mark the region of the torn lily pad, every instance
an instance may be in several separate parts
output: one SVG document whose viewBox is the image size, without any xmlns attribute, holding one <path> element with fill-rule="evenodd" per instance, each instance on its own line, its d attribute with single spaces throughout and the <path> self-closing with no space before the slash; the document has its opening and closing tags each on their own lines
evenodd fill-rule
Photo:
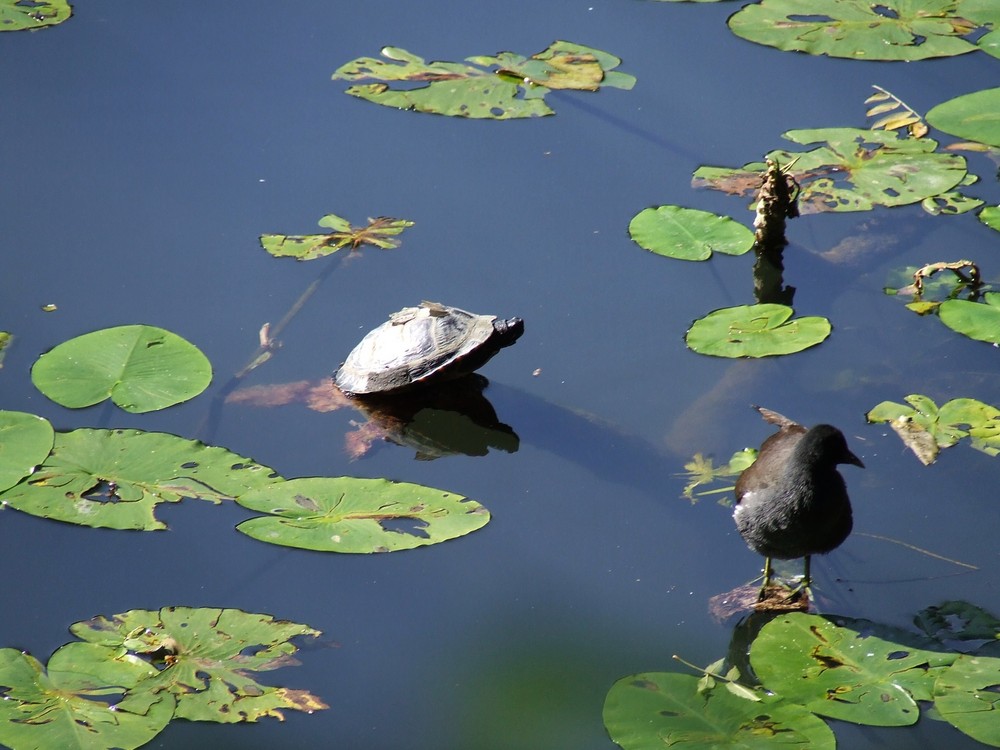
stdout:
<svg viewBox="0 0 1000 750">
<path fill-rule="evenodd" d="M 297 235 L 265 234 L 260 236 L 261 245 L 270 254 L 277 257 L 292 257 L 302 261 L 324 257 L 346 248 L 356 250 L 363 245 L 369 245 L 383 249 L 393 249 L 398 247 L 400 243 L 399 235 L 407 228 L 415 224 L 411 221 L 387 217 L 369 218 L 367 226 L 352 226 L 346 219 L 334 214 L 328 214 L 319 220 L 319 225 L 334 230 L 327 234 Z"/>
<path fill-rule="evenodd" d="M 950 400 L 939 407 L 929 397 L 919 394 L 911 394 L 904 398 L 909 406 L 889 401 L 881 402 L 865 415 L 869 423 L 888 423 L 923 464 L 928 465 L 935 461 L 940 449 L 949 447 L 968 436 L 971 446 L 992 456 L 1000 455 L 1000 409 L 972 398 L 959 398 Z"/>
<path fill-rule="evenodd" d="M 269 615 L 249 613 L 236 609 L 165 607 L 158 610 L 133 610 L 107 618 L 100 616 L 71 626 L 72 633 L 94 647 L 109 648 L 132 655 L 135 660 L 149 660 L 162 667 L 148 682 L 157 694 L 176 698 L 175 717 L 195 721 L 210 721 L 222 723 L 253 722 L 268 716 L 283 719 L 282 710 L 314 711 L 328 708 L 320 699 L 306 691 L 263 685 L 256 681 L 257 673 L 299 663 L 292 657 L 298 648 L 290 640 L 296 637 L 318 637 L 320 632 L 306 625 L 276 619 Z"/>
<path fill-rule="evenodd" d="M 728 24 L 734 34 L 749 41 L 789 51 L 860 60 L 906 61 L 960 55 L 977 50 L 976 37 L 1000 28 L 1000 7 L 977 0 L 886 0 L 876 3 L 865 0 L 829 0 L 819 5 L 813 0 L 763 0 L 758 3 L 748 5 L 730 17 Z"/>
<path fill-rule="evenodd" d="M 154 514 L 158 504 L 178 501 L 186 497 L 218 503 L 256 488 L 282 482 L 273 470 L 224 449 L 169 434 L 134 430 L 104 430 L 81 429 L 66 433 L 57 433 L 52 451 L 34 473 L 0 495 L 1 504 L 33 515 L 85 526 L 119 529 L 156 530 L 167 528 Z"/>
<path fill-rule="evenodd" d="M 430 487 L 381 479 L 315 477 L 296 479 L 241 495 L 236 501 L 244 507 L 268 514 L 241 523 L 237 529 L 253 538 L 273 544 L 320 551 L 348 553 L 367 553 L 395 551 L 433 544 L 459 537 L 481 528 L 489 522 L 490 514 L 483 506 L 467 498 Z"/>
<path fill-rule="evenodd" d="M 684 338 L 690 349 L 701 354 L 724 357 L 759 357 L 783 355 L 798 352 L 821 343 L 830 335 L 831 327 L 827 319 L 819 316 L 793 318 L 793 309 L 785 305 L 775 304 L 759 304 L 725 308 L 717 310 L 694 322 Z"/>
<path fill-rule="evenodd" d="M 785 170 L 800 186 L 797 203 L 801 214 L 871 210 L 875 205 L 891 206 L 906 205 L 946 193 L 962 183 L 967 176 L 965 159 L 957 154 L 936 153 L 938 142 L 927 138 L 902 138 L 894 131 L 847 128 L 827 128 L 789 131 L 782 137 L 799 144 L 824 143 L 815 149 L 799 152 L 777 150 L 769 153 L 766 158 L 786 166 Z M 762 161 L 735 168 L 703 166 L 694 172 L 693 187 L 708 187 L 734 195 L 749 196 L 755 194 L 760 184 L 760 172 L 767 167 Z"/>
<path fill-rule="evenodd" d="M 102 750 L 137 748 L 149 742 L 168 724 L 174 713 L 175 703 L 172 695 L 157 692 L 152 682 L 159 672 L 154 666 L 142 660 L 124 656 L 111 647 L 92 643 L 71 642 L 56 650 L 45 666 L 29 654 L 13 648 L 0 648 L 0 743 L 16 750 L 23 748 L 48 748 Z"/>
<path fill-rule="evenodd" d="M 478 119 L 511 119 L 544 116 L 554 114 L 544 101 L 545 95 L 552 89 L 596 91 L 603 85 L 630 90 L 635 82 L 634 77 L 615 70 L 622 60 L 599 50 L 565 41 L 556 41 L 545 50 L 530 57 L 504 51 L 493 56 L 472 56 L 462 63 L 429 62 L 403 49 L 388 46 L 382 49 L 384 60 L 366 57 L 350 61 L 334 72 L 333 79 L 356 81 L 375 80 L 349 87 L 345 93 L 385 106 L 437 114 Z"/>
</svg>

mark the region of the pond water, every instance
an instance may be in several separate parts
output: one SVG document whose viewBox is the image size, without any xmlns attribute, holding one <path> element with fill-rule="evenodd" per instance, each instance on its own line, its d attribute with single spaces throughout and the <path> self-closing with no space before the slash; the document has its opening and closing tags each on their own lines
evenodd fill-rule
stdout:
<svg viewBox="0 0 1000 750">
<path fill-rule="evenodd" d="M 868 468 L 843 468 L 855 509 L 855 533 L 838 551 L 813 561 L 821 610 L 906 627 L 921 608 L 959 598 L 1000 614 L 995 576 L 998 460 L 959 444 L 925 469 L 885 427 L 865 424 L 864 413 L 880 401 L 922 392 L 940 402 L 963 395 L 1000 405 L 996 348 L 959 336 L 881 293 L 894 269 L 941 260 L 976 259 L 994 281 L 996 236 L 970 215 L 933 219 L 918 209 L 803 217 L 790 224 L 785 276 L 800 314 L 829 316 L 835 329 L 827 343 L 797 355 L 754 362 L 708 358 L 686 351 L 682 337 L 691 321 L 719 307 L 753 303 L 750 256 L 684 264 L 643 252 L 626 235 L 629 219 L 646 206 L 675 202 L 751 221 L 744 200 L 690 189 L 690 174 L 701 164 L 738 166 L 786 143 L 779 136 L 794 127 L 865 126 L 863 101 L 878 83 L 920 111 L 996 80 L 996 61 L 983 55 L 908 64 L 873 64 L 789 54 L 737 40 L 724 25 L 736 5 L 558 0 L 479 6 L 456 2 L 132 3 L 92 1 L 59 28 L 3 36 L 4 243 L 0 327 L 18 337 L 0 372 L 4 408 L 42 414 L 58 428 L 132 427 L 203 439 L 274 467 L 284 476 L 382 476 L 446 489 L 482 501 L 494 518 L 484 530 L 438 546 L 374 557 L 322 554 L 262 545 L 232 530 L 246 510 L 189 501 L 162 510 L 169 532 L 131 533 L 80 528 L 7 511 L 0 528 L 5 567 L 0 643 L 45 657 L 69 639 L 69 624 L 97 615 L 170 605 L 232 607 L 307 623 L 325 634 L 301 653 L 302 666 L 265 675 L 264 681 L 310 690 L 331 709 L 243 727 L 173 722 L 150 747 L 296 747 L 610 750 L 600 710 L 614 681 L 639 671 L 683 671 L 673 653 L 702 666 L 726 654 L 735 623 L 713 620 L 707 600 L 754 578 L 761 564 L 736 533 L 728 507 L 681 499 L 683 465 L 697 451 L 723 459 L 771 432 L 749 405 L 763 404 L 805 423 L 836 423 Z M 521 439 L 518 451 L 417 461 L 412 450 L 385 443 L 353 462 L 343 448 L 357 413 L 225 405 L 211 416 L 212 397 L 252 354 L 263 322 L 276 322 L 329 263 L 339 263 L 281 337 L 281 351 L 246 379 L 247 386 L 322 379 L 334 369 L 362 334 L 399 308 L 426 299 L 526 320 L 526 335 L 485 367 L 490 402 Z M 612 52 L 639 81 L 633 90 L 551 94 L 555 116 L 532 121 L 474 122 L 385 109 L 347 96 L 330 75 L 340 64 L 391 44 L 439 61 L 510 50 L 530 55 L 561 38 Z M 197 344 L 213 362 L 216 379 L 208 393 L 180 407 L 137 417 L 105 405 L 77 412 L 57 407 L 32 388 L 28 369 L 40 353 L 79 333 L 129 322 L 162 326 Z M 262 232 L 309 233 L 327 212 L 353 221 L 383 215 L 413 220 L 400 249 L 308 263 L 275 260 L 258 247 Z M 833 723 L 841 747 L 978 747 L 948 725 L 923 718 L 915 728 L 889 730 Z M 994 164 L 970 155 L 970 170 L 985 180 L 970 191 L 997 204 Z M 846 240 L 865 251 L 837 264 L 816 255 Z M 978 566 L 974 572 L 918 550 Z"/>
</svg>

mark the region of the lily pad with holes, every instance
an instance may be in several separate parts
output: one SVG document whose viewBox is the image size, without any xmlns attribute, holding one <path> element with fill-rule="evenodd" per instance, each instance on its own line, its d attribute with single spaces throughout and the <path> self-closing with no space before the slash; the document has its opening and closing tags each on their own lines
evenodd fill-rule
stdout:
<svg viewBox="0 0 1000 750">
<path fill-rule="evenodd" d="M 785 50 L 861 60 L 907 61 L 959 55 L 980 49 L 976 43 L 966 37 L 992 31 L 1000 26 L 1000 7 L 985 4 L 978 0 L 886 0 L 876 3 L 865 0 L 828 0 L 819 5 L 813 0 L 763 0 L 746 6 L 731 17 L 728 23 L 733 33 L 752 42 Z"/>
<path fill-rule="evenodd" d="M 934 705 L 940 717 L 979 742 L 995 747 L 1000 746 L 1000 658 L 963 654 L 946 670 L 940 674 L 934 687 Z"/>
<path fill-rule="evenodd" d="M 956 299 L 943 301 L 939 307 L 939 316 L 942 322 L 953 330 L 973 339 L 990 343 L 1000 346 L 1000 292 L 987 292 L 982 303 Z"/>
<path fill-rule="evenodd" d="M 962 183 L 967 175 L 965 159 L 957 154 L 936 153 L 938 142 L 927 138 L 902 138 L 897 132 L 848 128 L 828 128 L 788 131 L 782 137 L 799 144 L 824 143 L 820 147 L 800 152 L 776 149 L 766 156 L 781 165 L 800 187 L 797 204 L 801 214 L 871 210 L 875 205 L 894 206 L 911 204 L 946 193 Z M 694 172 L 693 187 L 708 187 L 736 195 L 754 195 L 760 185 L 760 174 L 767 166 L 762 162 L 755 162 L 738 169 L 704 166 Z"/>
<path fill-rule="evenodd" d="M 345 219 L 334 214 L 328 214 L 319 221 L 319 225 L 334 230 L 327 234 L 297 235 L 266 234 L 260 236 L 261 245 L 270 254 L 277 257 L 292 257 L 302 261 L 324 257 L 347 247 L 354 251 L 364 245 L 369 245 L 383 249 L 394 249 L 401 243 L 398 237 L 405 229 L 414 225 L 413 221 L 384 217 L 370 219 L 366 226 L 353 226 Z"/>
<path fill-rule="evenodd" d="M 604 724 L 612 740 L 624 750 L 653 750 L 667 747 L 693 750 L 707 748 L 741 748 L 748 750 L 795 746 L 817 750 L 833 750 L 836 745 L 834 734 L 825 722 L 803 707 L 771 698 L 755 701 L 738 696 L 718 685 L 707 690 L 699 689 L 699 678 L 690 675 L 660 672 L 634 674 L 616 682 L 607 695 L 603 710 Z"/>
<path fill-rule="evenodd" d="M 828 319 L 818 316 L 793 318 L 793 308 L 778 304 L 758 304 L 725 308 L 717 310 L 694 322 L 685 337 L 687 346 L 695 352 L 712 356 L 729 357 L 759 357 L 783 355 L 798 352 L 821 343 L 830 335 L 831 327 Z"/>
<path fill-rule="evenodd" d="M 62 23 L 72 15 L 72 9 L 67 0 L 33 0 L 29 2 L 22 0 L 0 0 L 0 31 L 13 31 L 37 29 Z"/>
<path fill-rule="evenodd" d="M 82 408 L 96 404 L 109 397 L 121 408 L 132 413 L 142 413 L 162 409 L 189 400 L 206 389 L 212 378 L 211 364 L 198 348 L 176 334 L 157 327 L 142 325 L 127 325 L 87 333 L 58 345 L 40 357 L 32 367 L 32 380 L 36 387 L 50 399 L 68 408 Z"/>
<path fill-rule="evenodd" d="M 728 217 L 720 216 L 709 212 L 672 205 L 664 205 L 645 209 L 632 218 L 629 227 L 629 235 L 640 247 L 660 255 L 685 260 L 704 260 L 710 258 L 714 251 L 730 255 L 740 255 L 747 252 L 753 246 L 754 236 L 751 230 Z"/>
<path fill-rule="evenodd" d="M 556 41 L 545 50 L 530 57 L 502 51 L 495 56 L 478 56 L 469 58 L 463 63 L 429 62 L 401 48 L 386 47 L 381 50 L 384 60 L 364 57 L 348 62 L 333 73 L 333 78 L 354 81 L 372 80 L 377 82 L 350 86 L 345 93 L 385 106 L 457 117 L 500 120 L 543 116 L 553 114 L 543 99 L 551 89 L 569 89 L 595 91 L 604 86 L 630 89 L 635 83 L 634 77 L 615 70 L 622 60 L 602 51 L 565 41 Z"/>
<path fill-rule="evenodd" d="M 935 681 L 956 658 L 958 654 L 929 650 L 931 643 L 906 632 L 860 620 L 834 620 L 803 613 L 789 613 L 775 618 L 763 627 L 750 649 L 751 665 L 762 683 L 786 700 L 796 703 L 818 714 L 859 724 L 879 726 L 905 726 L 914 724 L 919 718 L 918 700 L 930 700 Z"/>
<path fill-rule="evenodd" d="M 260 541 L 303 549 L 348 553 L 387 552 L 434 544 L 465 535 L 486 525 L 490 519 L 489 512 L 481 505 L 467 498 L 429 487 L 380 479 L 338 478 L 320 477 L 296 479 L 241 495 L 236 501 L 243 507 L 269 514 L 240 523 L 238 530 Z"/>
<path fill-rule="evenodd" d="M 865 418 L 871 423 L 888 423 L 925 466 L 936 460 L 939 450 L 952 446 L 962 439 L 968 437 L 972 446 L 992 456 L 1000 455 L 1000 409 L 975 399 L 967 398 L 952 399 L 938 407 L 929 397 L 919 394 L 912 394 L 905 397 L 906 405 L 888 401 L 882 402 L 869 411 Z"/>
<path fill-rule="evenodd" d="M 0 693 L 0 743 L 16 750 L 31 748 L 50 748 L 91 750 L 132 749 L 148 743 L 167 725 L 174 713 L 175 703 L 172 695 L 157 692 L 151 682 L 159 671 L 147 661 L 122 655 L 112 648 L 91 643 L 73 642 L 58 648 L 44 665 L 31 655 L 12 648 L 0 648 Z"/>
<path fill-rule="evenodd" d="M 10 488 L 32 473 L 36 466 L 44 461 L 53 446 L 54 432 L 50 423 L 42 417 L 27 413 L 12 411 L 0 411 L 0 491 Z"/>
<path fill-rule="evenodd" d="M 978 91 L 951 99 L 935 106 L 927 114 L 927 120 L 936 128 L 947 133 L 969 140 L 1000 147 L 1000 87 Z M 1000 14 L 1000 4 L 997 12 Z"/>
<path fill-rule="evenodd" d="M 0 494 L 0 504 L 34 515 L 84 526 L 119 529 L 157 530 L 167 528 L 155 515 L 156 505 L 167 502 L 177 502 L 186 497 L 218 503 L 257 488 L 280 483 L 281 479 L 271 469 L 224 449 L 168 434 L 133 430 L 104 430 L 80 429 L 66 433 L 57 433 L 51 453 L 29 478 Z"/>
<path fill-rule="evenodd" d="M 133 610 L 109 617 L 100 616 L 71 626 L 73 634 L 97 648 L 108 648 L 160 663 L 165 667 L 150 681 L 157 694 L 176 696 L 176 717 L 194 721 L 210 721 L 223 723 L 254 722 L 267 716 L 283 719 L 282 710 L 288 709 L 308 712 L 328 708 L 321 700 L 306 691 L 264 685 L 257 682 L 256 673 L 270 671 L 282 666 L 297 664 L 292 655 L 298 650 L 290 639 L 303 636 L 316 637 L 320 632 L 302 624 L 275 619 L 270 615 L 249 613 L 235 609 L 165 607 L 158 610 Z"/>
</svg>

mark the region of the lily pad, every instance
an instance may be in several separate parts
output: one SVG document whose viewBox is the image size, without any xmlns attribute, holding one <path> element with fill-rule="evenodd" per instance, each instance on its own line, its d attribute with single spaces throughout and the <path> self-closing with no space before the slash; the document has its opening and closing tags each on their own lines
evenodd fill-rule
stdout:
<svg viewBox="0 0 1000 750">
<path fill-rule="evenodd" d="M 3 362 L 7 352 L 7 350 L 13 340 L 13 336 L 8 332 L 0 331 L 0 370 L 3 366 Z"/>
<path fill-rule="evenodd" d="M 729 27 L 737 36 L 759 44 L 816 55 L 866 60 L 906 61 L 960 55 L 979 49 L 977 45 L 964 37 L 1000 27 L 1000 9 L 984 5 L 977 1 L 949 0 L 886 0 L 876 3 L 865 0 L 827 0 L 819 6 L 814 0 L 763 0 L 759 3 L 748 5 L 729 19 Z M 963 12 L 967 5 L 971 13 Z"/>
<path fill-rule="evenodd" d="M 640 247 L 660 255 L 686 260 L 706 260 L 715 252 L 739 256 L 752 248 L 754 240 L 753 232 L 730 218 L 699 210 L 670 205 L 644 209 L 632 219 L 629 226 L 630 236 Z"/>
<path fill-rule="evenodd" d="M 365 553 L 395 551 L 433 544 L 465 535 L 482 527 L 491 519 L 489 513 L 483 506 L 469 499 L 429 487 L 380 479 L 339 478 L 320 477 L 289 480 L 280 484 L 241 495 L 237 500 L 241 506 L 270 514 L 240 523 L 238 530 L 260 541 L 303 549 L 347 553 Z"/>
<path fill-rule="evenodd" d="M 729 357 L 759 357 L 783 355 L 798 352 L 821 343 L 829 336 L 831 329 L 829 321 L 822 317 L 808 317 L 792 318 L 793 308 L 778 304 L 758 304 L 739 306 L 717 310 L 694 322 L 685 338 L 688 347 L 696 352 L 712 356 Z"/>
<path fill-rule="evenodd" d="M 766 158 L 789 167 L 785 170 L 800 186 L 797 204 L 801 214 L 871 210 L 875 205 L 896 206 L 921 202 L 928 198 L 946 193 L 963 182 L 967 175 L 965 158 L 955 154 L 936 153 L 938 142 L 927 138 L 903 138 L 895 131 L 842 128 L 791 130 L 782 137 L 799 144 L 825 143 L 818 148 L 802 152 L 778 150 L 769 153 Z M 754 195 L 760 184 L 760 172 L 767 167 L 764 162 L 755 162 L 738 169 L 703 166 L 694 172 L 693 187 L 708 187 L 737 195 Z"/>
<path fill-rule="evenodd" d="M 927 120 L 936 128 L 947 133 L 969 140 L 1000 147 L 1000 88 L 993 88 L 970 93 L 944 102 L 932 108 L 927 114 Z"/>
<path fill-rule="evenodd" d="M 761 749 L 793 745 L 818 750 L 832 750 L 836 747 L 835 737 L 827 724 L 809 711 L 786 701 L 767 700 L 763 702 L 748 700 L 718 686 L 699 691 L 699 679 L 690 675 L 655 672 L 632 675 L 616 682 L 607 695 L 603 711 L 604 724 L 612 740 L 625 750 L 661 750 L 665 748 L 726 748 Z"/>
<path fill-rule="evenodd" d="M 0 0 L 0 31 L 11 31 L 36 29 L 61 23 L 71 17 L 72 9 L 67 0 L 33 0 L 29 2 L 22 0 Z"/>
<path fill-rule="evenodd" d="M 81 525 L 104 528 L 154 530 L 167 527 L 155 517 L 156 505 L 166 502 L 177 502 L 186 497 L 218 503 L 256 488 L 282 482 L 273 470 L 221 448 L 167 434 L 134 430 L 104 430 L 80 429 L 69 433 L 57 433 L 53 449 L 42 465 L 26 480 L 0 494 L 0 503 L 33 515 Z"/>
<path fill-rule="evenodd" d="M 972 398 L 959 398 L 950 400 L 939 407 L 927 396 L 913 394 L 904 398 L 911 407 L 888 401 L 882 402 L 865 415 L 870 423 L 887 422 L 926 466 L 935 460 L 938 450 L 952 446 L 962 438 L 969 437 L 973 447 L 992 456 L 1000 455 L 1000 409 Z"/>
<path fill-rule="evenodd" d="M 157 669 L 145 661 L 120 655 L 112 648 L 91 643 L 72 642 L 58 649 L 44 666 L 29 654 L 10 648 L 0 650 L 0 742 L 14 750 L 33 750 L 37 748 L 58 748 L 62 750 L 102 750 L 138 748 L 148 742 L 164 728 L 174 713 L 174 696 L 154 692 L 150 682 L 157 674 Z"/>
<path fill-rule="evenodd" d="M 162 409 L 188 400 L 201 393 L 212 380 L 211 364 L 201 351 L 181 337 L 164 329 L 143 325 L 128 325 L 91 332 L 62 343 L 41 356 L 32 367 L 32 382 L 49 398 L 67 408 L 82 408 L 96 404 L 109 397 L 116 405 L 131 413 L 142 413 Z"/>
<path fill-rule="evenodd" d="M 984 296 L 984 303 L 973 302 L 966 300 L 945 300 L 939 307 L 939 316 L 942 322 L 950 328 L 973 339 L 990 343 L 1000 346 L 1000 292 L 987 292 Z"/>
<path fill-rule="evenodd" d="M 529 58 L 509 52 L 469 58 L 465 61 L 483 67 L 451 62 L 429 62 L 401 48 L 386 47 L 381 50 L 384 60 L 373 58 L 359 58 L 343 65 L 333 74 L 333 78 L 353 81 L 374 80 L 379 82 L 350 86 L 345 93 L 385 106 L 451 116 L 486 119 L 509 119 L 543 116 L 553 114 L 542 98 L 552 89 L 569 89 L 595 91 L 603 86 L 631 89 L 635 82 L 635 77 L 613 70 L 621 63 L 620 59 L 600 50 L 564 41 L 556 41 L 545 50 Z M 404 86 L 390 87 L 401 82 Z"/>
<path fill-rule="evenodd" d="M 355 250 L 364 245 L 371 245 L 383 249 L 395 249 L 400 243 L 398 237 L 403 230 L 414 225 L 412 221 L 383 217 L 369 219 L 368 226 L 358 227 L 352 226 L 347 220 L 334 214 L 328 214 L 319 221 L 319 225 L 333 229 L 329 234 L 299 235 L 264 234 L 260 236 L 260 242 L 266 251 L 275 257 L 293 257 L 300 261 L 310 260 L 326 256 L 348 247 Z"/>
<path fill-rule="evenodd" d="M 914 724 L 920 718 L 916 700 L 930 700 L 936 678 L 956 659 L 956 654 L 929 650 L 913 645 L 917 638 L 911 634 L 860 620 L 846 620 L 841 626 L 822 616 L 791 612 L 776 618 L 765 625 L 751 646 L 750 659 L 755 672 L 762 683 L 786 700 L 797 703 L 818 714 L 856 723 L 879 726 L 905 726 Z"/>
<path fill-rule="evenodd" d="M 980 742 L 995 747 L 1000 747 L 1000 659 L 984 656 L 960 655 L 953 665 L 939 676 L 934 687 L 935 707 L 941 717 L 966 734 Z"/>
<path fill-rule="evenodd" d="M 984 609 L 968 602 L 955 600 L 922 609 L 914 619 L 916 625 L 929 636 L 938 640 L 979 641 L 994 642 L 1000 639 L 1000 619 Z"/>
<path fill-rule="evenodd" d="M 0 491 L 8 489 L 33 472 L 36 466 L 47 457 L 53 445 L 54 433 L 51 424 L 43 418 L 36 415 L 13 411 L 0 411 Z"/>
<path fill-rule="evenodd" d="M 253 674 L 297 663 L 291 656 L 298 650 L 289 640 L 299 636 L 318 636 L 321 632 L 301 624 L 279 620 L 265 614 L 254 614 L 235 609 L 165 607 L 159 610 L 133 610 L 107 618 L 101 616 L 72 625 L 71 630 L 77 637 L 103 648 L 112 648 L 155 660 L 165 666 L 151 681 L 158 694 L 168 694 L 176 697 L 176 717 L 195 721 L 211 721 L 223 723 L 254 722 L 266 716 L 282 719 L 282 710 L 289 709 L 310 712 L 328 707 L 321 700 L 306 691 L 261 685 Z"/>
<path fill-rule="evenodd" d="M 987 207 L 982 210 L 979 215 L 979 220 L 987 226 L 997 231 L 1000 231 L 1000 207 Z"/>
</svg>

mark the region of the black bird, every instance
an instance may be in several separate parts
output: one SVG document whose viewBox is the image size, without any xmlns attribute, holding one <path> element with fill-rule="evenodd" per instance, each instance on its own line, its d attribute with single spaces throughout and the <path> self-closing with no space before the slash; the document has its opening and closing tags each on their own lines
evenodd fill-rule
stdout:
<svg viewBox="0 0 1000 750">
<path fill-rule="evenodd" d="M 839 464 L 851 464 L 864 468 L 862 461 L 850 451 L 842 432 L 833 426 L 822 424 L 809 429 L 771 410 L 756 407 L 765 421 L 779 426 L 779 431 L 765 440 L 754 463 L 742 472 L 735 485 L 736 503 L 734 518 L 739 532 L 750 548 L 765 557 L 764 579 L 759 598 L 763 599 L 772 576 L 771 558 L 786 559 L 804 558 L 804 578 L 800 590 L 808 588 L 810 581 L 810 555 L 831 552 L 849 536 L 853 526 L 852 511 L 844 480 L 835 468 Z"/>
</svg>

